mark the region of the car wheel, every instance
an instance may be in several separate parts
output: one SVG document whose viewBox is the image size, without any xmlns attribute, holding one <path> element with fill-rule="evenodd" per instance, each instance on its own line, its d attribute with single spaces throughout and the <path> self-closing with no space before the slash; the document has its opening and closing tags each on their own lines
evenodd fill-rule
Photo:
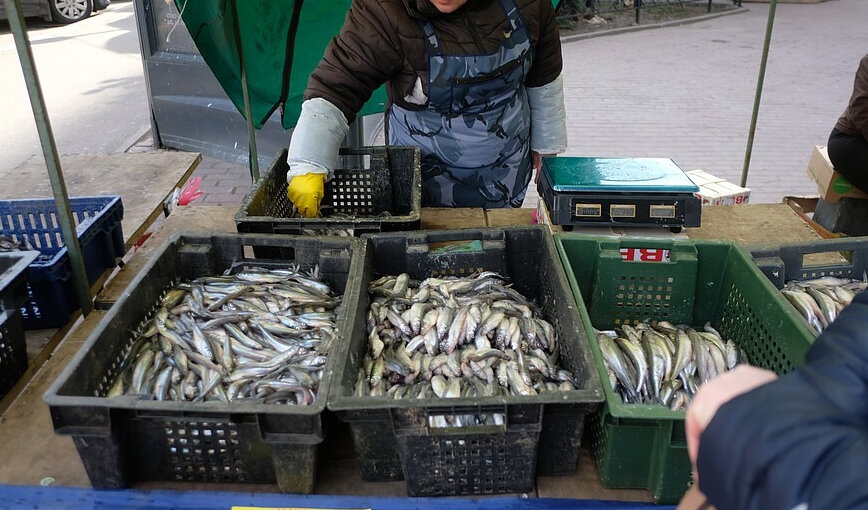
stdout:
<svg viewBox="0 0 868 510">
<path fill-rule="evenodd" d="M 49 0 L 49 6 L 52 16 L 54 22 L 63 24 L 67 24 L 76 22 L 86 18 L 92 13 L 93 7 L 93 0 Z"/>
</svg>

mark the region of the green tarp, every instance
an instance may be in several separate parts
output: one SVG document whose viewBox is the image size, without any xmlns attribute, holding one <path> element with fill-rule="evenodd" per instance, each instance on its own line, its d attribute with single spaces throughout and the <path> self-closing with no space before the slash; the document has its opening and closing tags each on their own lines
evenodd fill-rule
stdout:
<svg viewBox="0 0 868 510">
<path fill-rule="evenodd" d="M 247 77 L 253 123 L 259 129 L 277 108 L 283 108 L 282 123 L 285 130 L 294 127 L 299 115 L 304 92 L 310 75 L 320 60 L 328 43 L 340 30 L 352 0 L 183 0 L 182 0 L 174 0 L 199 51 L 230 99 L 243 116 L 245 111 L 241 77 L 242 56 Z M 359 113 L 364 115 L 383 111 L 386 99 L 384 89 L 380 88 Z"/>
</svg>

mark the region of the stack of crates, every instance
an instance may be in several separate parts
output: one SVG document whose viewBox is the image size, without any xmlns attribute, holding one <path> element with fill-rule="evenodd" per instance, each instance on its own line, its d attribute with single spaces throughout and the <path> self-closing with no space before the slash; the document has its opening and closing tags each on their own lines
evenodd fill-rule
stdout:
<svg viewBox="0 0 868 510">
<path fill-rule="evenodd" d="M 18 251 L 14 252 L 0 253 L 0 400 L 4 397 L 24 373 L 28 366 L 25 337 L 20 308 L 27 298 L 26 273 L 28 265 L 39 256 L 39 252 L 29 251 Z"/>
</svg>

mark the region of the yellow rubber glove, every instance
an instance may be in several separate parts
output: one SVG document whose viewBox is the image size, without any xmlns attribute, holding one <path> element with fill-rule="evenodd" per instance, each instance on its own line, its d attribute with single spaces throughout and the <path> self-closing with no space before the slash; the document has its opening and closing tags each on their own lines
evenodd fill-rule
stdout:
<svg viewBox="0 0 868 510">
<path fill-rule="evenodd" d="M 287 189 L 287 195 L 290 200 L 295 206 L 303 217 L 311 218 L 318 215 L 320 203 L 324 194 L 324 183 L 327 175 L 318 173 L 309 173 L 307 174 L 299 175 L 292 178 Z"/>
</svg>

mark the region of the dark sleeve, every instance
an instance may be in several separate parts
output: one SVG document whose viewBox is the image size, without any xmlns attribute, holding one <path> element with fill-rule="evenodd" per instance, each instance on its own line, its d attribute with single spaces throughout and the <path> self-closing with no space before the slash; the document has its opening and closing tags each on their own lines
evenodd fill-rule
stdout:
<svg viewBox="0 0 868 510">
<path fill-rule="evenodd" d="M 810 509 L 843 509 L 868 508 L 868 292 L 863 292 L 817 340 L 807 354 L 805 364 L 778 380 L 736 398 L 721 407 L 701 437 L 697 461 L 700 489 L 718 509 L 789 509 L 806 502 Z"/>
<path fill-rule="evenodd" d="M 541 0 L 538 2 L 539 8 L 539 32 L 534 54 L 534 61 L 525 80 L 525 87 L 537 87 L 549 84 L 560 75 L 563 65 L 558 25 L 555 19 L 554 9 L 550 0 Z"/>
<path fill-rule="evenodd" d="M 354 0 L 339 34 L 330 42 L 321 61 L 310 77 L 304 99 L 324 98 L 339 108 L 351 124 L 360 109 L 376 89 L 388 79 L 402 62 L 396 30 L 390 25 L 386 15 L 379 3 L 362 0 Z"/>
<path fill-rule="evenodd" d="M 854 91 L 849 106 L 849 110 L 855 129 L 861 133 L 862 137 L 868 140 L 868 54 L 861 59 L 859 70 L 857 70 L 854 86 Z"/>
</svg>

